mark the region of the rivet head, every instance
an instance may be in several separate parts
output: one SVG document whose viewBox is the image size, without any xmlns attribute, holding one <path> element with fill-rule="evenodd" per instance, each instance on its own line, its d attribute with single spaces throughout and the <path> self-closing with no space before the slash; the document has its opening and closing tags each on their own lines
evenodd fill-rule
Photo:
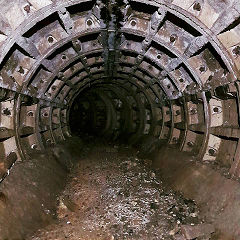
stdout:
<svg viewBox="0 0 240 240">
<path fill-rule="evenodd" d="M 31 117 L 35 116 L 34 115 L 33 111 L 28 111 L 27 114 L 27 116 Z"/>
<path fill-rule="evenodd" d="M 196 3 L 193 5 L 193 9 L 197 11 L 201 11 L 201 4 L 200 3 Z"/>
<path fill-rule="evenodd" d="M 237 47 L 233 48 L 232 52 L 234 53 L 232 54 L 239 55 L 240 55 L 240 46 L 235 46 Z"/>
<path fill-rule="evenodd" d="M 174 34 L 170 36 L 170 42 L 173 43 L 177 40 L 177 35 Z"/>
<path fill-rule="evenodd" d="M 88 25 L 89 27 L 93 25 L 93 21 L 90 19 L 88 19 L 86 23 L 87 23 L 87 27 Z"/>
<path fill-rule="evenodd" d="M 211 156 L 215 156 L 216 154 L 216 150 L 212 148 L 211 147 L 208 151 L 209 155 Z"/>
<path fill-rule="evenodd" d="M 187 144 L 188 147 L 193 147 L 194 145 L 195 144 L 191 141 L 187 142 Z"/>
<path fill-rule="evenodd" d="M 132 25 L 130 26 L 134 26 L 132 27 L 136 26 L 137 23 L 136 20 L 131 20 L 130 24 Z"/>
<path fill-rule="evenodd" d="M 37 149 L 38 145 L 37 147 L 37 144 L 32 144 L 31 147 L 33 149 Z"/>
<path fill-rule="evenodd" d="M 219 112 L 219 108 L 218 107 L 214 107 L 213 110 L 214 113 L 218 113 Z"/>
</svg>

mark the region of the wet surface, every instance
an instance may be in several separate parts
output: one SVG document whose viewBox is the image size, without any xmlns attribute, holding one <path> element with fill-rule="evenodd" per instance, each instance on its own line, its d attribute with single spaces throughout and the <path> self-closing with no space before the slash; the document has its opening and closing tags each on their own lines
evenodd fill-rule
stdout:
<svg viewBox="0 0 240 240">
<path fill-rule="evenodd" d="M 180 230 L 181 225 L 186 224 L 192 226 L 204 222 L 199 217 L 199 212 L 193 200 L 184 199 L 180 194 L 166 188 L 161 181 L 157 173 L 151 169 L 151 160 L 143 159 L 138 159 L 136 151 L 126 146 L 109 145 L 92 141 L 85 148 L 78 165 L 71 174 L 66 188 L 59 198 L 59 204 L 57 214 L 57 220 L 46 228 L 40 230 L 33 236 L 27 239 L 37 240 L 44 239 L 70 239 L 75 240 L 102 239 L 106 240 L 115 239 L 176 239 L 175 236 Z"/>
</svg>

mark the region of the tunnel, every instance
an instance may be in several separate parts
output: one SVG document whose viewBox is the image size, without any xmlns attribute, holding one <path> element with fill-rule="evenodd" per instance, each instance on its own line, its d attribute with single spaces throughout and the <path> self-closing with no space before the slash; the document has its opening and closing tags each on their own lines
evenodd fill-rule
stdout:
<svg viewBox="0 0 240 240">
<path fill-rule="evenodd" d="M 239 76 L 240 60 L 240 4 L 238 0 L 101 0 L 94 1 L 84 0 L 24 0 L 10 1 L 2 0 L 0 18 L 0 210 L 0 239 L 23 239 L 26 233 L 20 223 L 38 219 L 37 214 L 28 218 L 23 217 L 37 206 L 33 203 L 38 197 L 32 197 L 31 204 L 24 179 L 31 179 L 28 172 L 32 172 L 37 176 L 39 170 L 31 168 L 31 161 L 36 156 L 46 156 L 51 149 L 62 149 L 67 142 L 69 154 L 75 151 L 80 143 L 81 136 L 89 135 L 112 142 L 124 143 L 142 150 L 143 146 L 148 149 L 154 149 L 163 181 L 172 188 L 190 199 L 194 199 L 209 223 L 213 224 L 219 234 L 217 240 L 240 239 L 240 144 L 239 140 L 240 108 L 239 94 L 240 88 Z M 48 172 L 46 180 L 52 183 L 53 170 Z M 41 169 L 45 163 L 43 158 L 36 167 Z M 56 164 L 56 172 L 60 171 Z"/>
</svg>

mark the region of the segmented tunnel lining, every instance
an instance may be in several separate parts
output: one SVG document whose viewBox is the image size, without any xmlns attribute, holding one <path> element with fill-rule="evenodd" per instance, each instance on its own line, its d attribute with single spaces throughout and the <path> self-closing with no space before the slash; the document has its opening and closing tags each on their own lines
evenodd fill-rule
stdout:
<svg viewBox="0 0 240 240">
<path fill-rule="evenodd" d="M 4 0 L 0 2 L 2 9 L 1 15 L 0 36 L 1 59 L 0 72 L 1 83 L 0 148 L 1 169 L 0 179 L 4 180 L 14 163 L 29 159 L 31 154 L 42 150 L 71 136 L 69 125 L 69 116 L 71 107 L 75 99 L 86 89 L 101 88 L 108 103 L 105 110 L 111 111 L 111 122 L 106 129 L 106 136 L 117 138 L 126 134 L 131 141 L 135 141 L 144 135 L 151 135 L 159 139 L 166 139 L 170 145 L 198 156 L 200 160 L 214 162 L 229 169 L 231 176 L 239 178 L 239 80 L 239 19 L 240 5 L 238 1 L 195 1 L 189 0 L 103 2 L 84 1 L 34 0 L 11 2 Z M 122 111 L 114 104 L 115 100 L 122 102 Z"/>
</svg>

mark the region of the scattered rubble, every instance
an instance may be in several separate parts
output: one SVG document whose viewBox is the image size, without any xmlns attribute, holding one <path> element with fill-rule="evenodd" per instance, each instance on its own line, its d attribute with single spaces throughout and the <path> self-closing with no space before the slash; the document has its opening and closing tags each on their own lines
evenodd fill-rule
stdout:
<svg viewBox="0 0 240 240">
<path fill-rule="evenodd" d="M 57 222 L 44 229 L 38 231 L 35 236 L 28 238 L 34 240 L 62 239 L 81 240 L 93 240 L 152 239 L 150 240 L 159 239 L 193 239 L 188 238 L 194 227 L 201 226 L 204 221 L 200 218 L 198 209 L 194 201 L 182 197 L 182 195 L 166 188 L 160 180 L 158 174 L 151 169 L 151 161 L 146 159 L 139 159 L 136 152 L 132 149 L 121 146 L 118 147 L 92 143 L 88 147 L 84 156 L 75 170 L 71 175 L 67 187 L 59 199 L 58 216 Z M 196 237 L 203 236 L 197 232 Z M 207 230 L 204 228 L 204 235 Z M 197 227 L 197 231 L 202 230 Z M 208 233 L 213 232 L 208 229 Z M 193 228 L 186 228 L 190 226 Z"/>
</svg>

